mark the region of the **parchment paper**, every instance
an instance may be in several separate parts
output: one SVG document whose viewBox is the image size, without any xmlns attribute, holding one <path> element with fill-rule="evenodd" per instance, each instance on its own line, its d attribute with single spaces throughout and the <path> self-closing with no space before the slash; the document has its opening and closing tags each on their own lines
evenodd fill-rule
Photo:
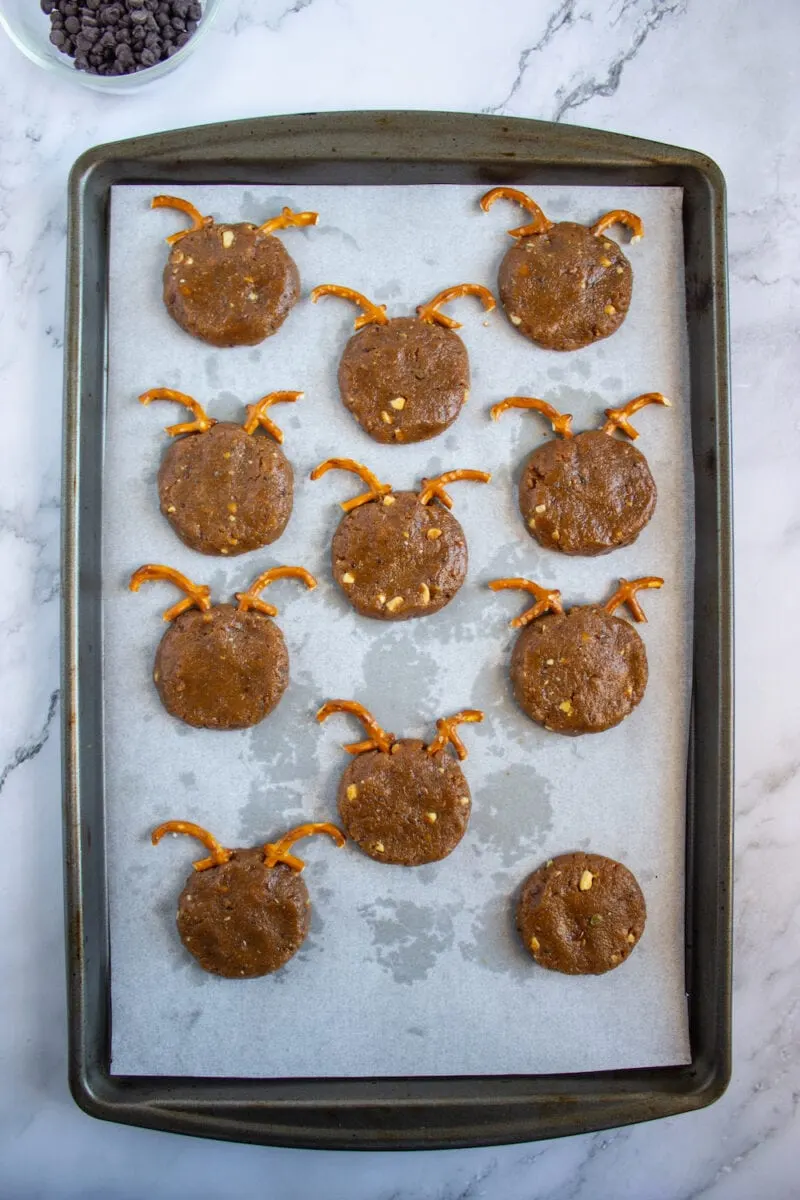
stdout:
<svg viewBox="0 0 800 1200">
<path fill-rule="evenodd" d="M 342 301 L 300 302 L 279 333 L 256 348 L 216 350 L 188 337 L 169 319 L 160 299 L 166 235 L 184 224 L 179 214 L 149 209 L 153 187 L 116 187 L 112 195 L 108 427 L 104 469 L 104 572 L 107 841 L 111 928 L 113 1072 L 264 1077 L 541 1073 L 685 1063 L 689 1055 L 684 982 L 684 812 L 692 616 L 693 506 L 680 190 L 536 187 L 536 196 L 550 216 L 590 222 L 616 206 L 640 212 L 647 237 L 628 251 L 636 274 L 631 314 L 615 337 L 573 354 L 542 352 L 515 333 L 499 310 L 487 318 L 474 299 L 454 306 L 472 363 L 472 395 L 456 425 L 432 443 L 381 448 L 362 432 L 339 401 L 335 371 L 356 312 Z M 396 735 L 432 736 L 435 718 L 469 705 L 485 710 L 485 723 L 465 729 L 474 812 L 466 838 L 446 861 L 418 869 L 387 867 L 320 837 L 301 844 L 314 911 L 311 933 L 297 957 L 275 976 L 238 983 L 204 974 L 183 948 L 175 930 L 176 900 L 200 846 L 186 837 L 149 845 L 150 829 L 168 817 L 197 820 L 228 846 L 255 846 L 303 820 L 337 820 L 334 793 L 358 727 L 344 716 L 318 727 L 314 710 L 330 697 L 359 698 Z M 166 187 L 222 219 L 262 221 L 285 205 L 320 211 L 319 227 L 280 235 L 300 268 L 305 295 L 318 282 L 343 282 L 403 315 L 450 284 L 476 280 L 492 287 L 519 213 L 504 203 L 481 215 L 472 187 Z M 304 564 L 321 582 L 314 593 L 289 580 L 269 589 L 291 656 L 291 684 L 277 711 L 254 730 L 220 733 L 190 730 L 162 710 L 150 676 L 164 609 L 177 595 L 165 584 L 127 592 L 129 573 L 147 560 L 172 564 L 226 599 L 273 563 Z M 170 405 L 140 406 L 136 395 L 157 385 L 193 393 L 217 419 L 240 419 L 244 404 L 275 388 L 305 389 L 304 401 L 274 410 L 296 473 L 295 510 L 284 537 L 266 550 L 224 562 L 185 549 L 158 511 L 155 475 L 168 441 L 162 427 L 183 417 Z M 622 575 L 663 574 L 666 587 L 644 595 L 650 680 L 644 702 L 619 728 L 570 740 L 539 729 L 516 708 L 506 667 L 515 635 L 507 624 L 526 604 L 522 594 L 488 592 L 487 579 L 517 573 L 560 588 L 566 604 L 604 600 Z M 356 617 L 330 579 L 329 542 L 356 481 L 339 473 L 308 483 L 309 469 L 331 454 L 356 457 L 400 489 L 453 466 L 491 469 L 492 485 L 456 484 L 454 511 L 468 536 L 471 571 L 452 605 L 431 618 L 387 625 Z M 649 408 L 635 420 L 660 492 L 655 517 L 633 547 L 585 561 L 541 550 L 525 533 L 516 505 L 516 483 L 526 456 L 550 434 L 537 416 L 510 413 L 493 425 L 487 408 L 509 393 L 539 394 L 575 416 L 575 429 L 597 426 L 604 408 L 656 388 L 673 398 L 673 409 Z M 518 886 L 546 858 L 579 847 L 621 859 L 634 871 L 647 897 L 648 921 L 642 941 L 626 965 L 601 977 L 570 978 L 538 968 L 520 947 L 512 922 Z"/>
</svg>

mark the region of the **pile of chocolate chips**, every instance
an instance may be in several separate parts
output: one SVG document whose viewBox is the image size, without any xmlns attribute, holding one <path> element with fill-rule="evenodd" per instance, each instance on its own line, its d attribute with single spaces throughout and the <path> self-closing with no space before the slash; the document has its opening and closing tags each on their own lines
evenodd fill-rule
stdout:
<svg viewBox="0 0 800 1200">
<path fill-rule="evenodd" d="M 51 18 L 50 42 L 63 53 L 74 58 L 74 67 L 92 74 L 118 76 L 144 70 L 170 57 L 190 40 L 202 16 L 202 3 L 198 0 L 40 0 L 42 11 Z"/>
</svg>

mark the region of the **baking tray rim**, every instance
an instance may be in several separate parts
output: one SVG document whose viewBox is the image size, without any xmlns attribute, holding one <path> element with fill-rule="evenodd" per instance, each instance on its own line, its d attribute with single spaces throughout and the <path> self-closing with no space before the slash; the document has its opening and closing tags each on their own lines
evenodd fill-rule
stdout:
<svg viewBox="0 0 800 1200">
<path fill-rule="evenodd" d="M 732 570 L 729 386 L 724 180 L 716 163 L 696 152 L 600 131 L 515 118 L 401 111 L 310 114 L 225 123 L 136 138 L 90 149 L 77 160 L 70 174 L 65 374 L 62 645 L 65 877 L 70 1087 L 79 1106 L 99 1118 L 216 1138 L 316 1148 L 439 1148 L 522 1141 L 605 1128 L 703 1107 L 717 1099 L 727 1087 L 731 1068 Z M 687 1066 L 557 1075 L 259 1080 L 111 1076 L 110 1072 L 109 956 L 103 834 L 102 687 L 92 688 L 88 668 L 100 664 L 99 560 L 102 470 L 81 469 L 102 446 L 105 393 L 105 298 L 108 194 L 112 185 L 127 182 L 406 182 L 511 183 L 523 177 L 543 183 L 625 183 L 683 186 L 697 523 L 693 700 L 687 776 L 687 860 L 686 940 L 692 1062 Z M 716 554 L 700 554 L 709 542 Z"/>
</svg>

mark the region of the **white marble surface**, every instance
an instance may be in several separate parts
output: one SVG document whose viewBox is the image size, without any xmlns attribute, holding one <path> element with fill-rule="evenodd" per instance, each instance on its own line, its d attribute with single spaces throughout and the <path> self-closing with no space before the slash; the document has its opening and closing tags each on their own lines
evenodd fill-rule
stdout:
<svg viewBox="0 0 800 1200">
<path fill-rule="evenodd" d="M 180 73 L 138 96 L 116 100 L 51 81 L 0 39 L 0 374 L 3 416 L 0 481 L 0 831 L 6 864 L 0 879 L 0 1165 L 0 1194 L 10 1200 L 258 1197 L 339 1200 L 541 1200 L 796 1197 L 800 1092 L 800 752 L 797 745 L 799 648 L 791 617 L 800 576 L 800 413 L 794 392 L 800 368 L 800 202 L 798 41 L 800 16 L 796 0 L 757 6 L 742 0 L 568 0 L 522 4 L 504 0 L 406 0 L 401 4 L 358 0 L 227 0 L 217 28 Z M 96 1123 L 75 1108 L 66 1090 L 57 728 L 58 696 L 58 511 L 66 175 L 75 156 L 92 143 L 198 122 L 299 110 L 423 107 L 555 118 L 700 148 L 718 160 L 729 182 L 736 475 L 738 626 L 735 1073 L 729 1092 L 716 1106 L 692 1116 L 568 1141 L 484 1150 L 399 1155 L 310 1153 L 207 1143 Z"/>
</svg>

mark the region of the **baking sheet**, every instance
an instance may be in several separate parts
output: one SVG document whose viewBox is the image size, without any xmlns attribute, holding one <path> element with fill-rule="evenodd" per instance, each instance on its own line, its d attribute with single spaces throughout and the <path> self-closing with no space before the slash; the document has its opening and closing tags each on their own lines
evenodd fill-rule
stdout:
<svg viewBox="0 0 800 1200">
<path fill-rule="evenodd" d="M 431 443 L 382 448 L 361 432 L 337 399 L 336 366 L 356 311 L 339 300 L 299 304 L 278 335 L 259 347 L 217 351 L 182 334 L 161 307 L 160 277 L 176 213 L 149 211 L 152 187 L 115 187 L 112 192 L 108 411 L 104 471 L 104 611 L 106 783 L 112 989 L 112 1073 L 261 1077 L 542 1073 L 675 1064 L 689 1061 L 683 937 L 686 754 L 690 682 L 693 522 L 680 189 L 535 188 L 548 215 L 590 221 L 609 208 L 628 207 L 642 214 L 648 234 L 630 253 L 636 277 L 632 311 L 617 336 L 563 357 L 536 349 L 469 298 L 455 308 L 472 361 L 472 396 L 455 426 Z M 347 760 L 340 744 L 359 735 L 345 716 L 317 726 L 314 710 L 332 696 L 359 698 L 397 735 L 431 736 L 436 717 L 470 705 L 484 709 L 486 721 L 465 731 L 474 812 L 466 838 L 446 861 L 414 870 L 381 866 L 351 847 L 337 852 L 326 838 L 302 843 L 314 910 L 310 937 L 290 965 L 274 977 L 233 983 L 205 975 L 182 948 L 174 928 L 175 902 L 198 846 L 183 837 L 151 847 L 148 832 L 170 816 L 199 821 L 229 846 L 257 845 L 301 820 L 335 820 L 336 781 Z M 221 219 L 265 220 L 284 204 L 321 212 L 318 228 L 281 235 L 300 268 L 305 293 L 318 282 L 344 282 L 404 315 L 446 285 L 470 279 L 492 285 L 516 215 L 506 204 L 481 215 L 475 188 L 208 187 L 173 189 Z M 152 661 L 172 592 L 165 584 L 127 593 L 129 573 L 146 560 L 170 563 L 227 599 L 270 564 L 300 563 L 317 575 L 321 586 L 311 594 L 289 580 L 270 589 L 291 655 L 291 685 L 277 711 L 256 729 L 222 734 L 188 729 L 163 712 L 151 682 Z M 525 604 L 522 595 L 489 593 L 487 579 L 518 573 L 561 588 L 566 603 L 605 599 L 619 576 L 664 575 L 667 586 L 644 597 L 650 682 L 643 705 L 615 731 L 570 741 L 538 729 L 514 706 L 508 682 L 509 621 Z M 138 405 L 137 394 L 156 385 L 193 393 L 217 419 L 238 419 L 244 404 L 275 388 L 304 388 L 305 400 L 275 411 L 298 482 L 294 513 L 284 537 L 263 551 L 226 562 L 198 555 L 179 543 L 158 511 L 155 477 L 175 408 Z M 357 618 L 329 579 L 329 541 L 355 481 L 338 473 L 308 484 L 309 469 L 330 454 L 359 458 L 399 489 L 456 465 L 493 470 L 491 486 L 454 485 L 455 511 L 470 541 L 470 578 L 448 609 L 422 620 L 387 626 Z M 635 546 L 585 562 L 541 550 L 523 531 L 514 493 L 521 466 L 545 435 L 544 422 L 522 413 L 489 423 L 488 406 L 511 393 L 539 394 L 574 414 L 576 428 L 595 426 L 605 407 L 654 388 L 670 395 L 674 408 L 645 410 L 635 421 L 660 491 L 656 515 Z M 523 878 L 546 857 L 579 847 L 625 860 L 640 880 L 649 906 L 646 933 L 627 965 L 600 978 L 568 978 L 535 967 L 512 931 L 515 894 Z"/>
</svg>

